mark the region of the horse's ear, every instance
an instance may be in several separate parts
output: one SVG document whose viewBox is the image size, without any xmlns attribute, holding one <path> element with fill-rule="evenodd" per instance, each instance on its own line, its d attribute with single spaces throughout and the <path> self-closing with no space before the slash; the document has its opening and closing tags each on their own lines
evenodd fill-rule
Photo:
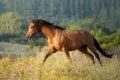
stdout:
<svg viewBox="0 0 120 80">
<path fill-rule="evenodd" d="M 35 23 L 36 21 L 35 20 L 31 18 L 30 21 L 31 23 Z"/>
</svg>

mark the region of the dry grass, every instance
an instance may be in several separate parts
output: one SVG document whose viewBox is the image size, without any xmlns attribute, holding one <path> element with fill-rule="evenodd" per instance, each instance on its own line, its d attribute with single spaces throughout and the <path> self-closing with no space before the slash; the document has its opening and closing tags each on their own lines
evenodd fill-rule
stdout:
<svg viewBox="0 0 120 80">
<path fill-rule="evenodd" d="M 73 63 L 69 63 L 65 56 L 62 52 L 58 52 L 50 57 L 48 59 L 45 64 L 42 63 L 45 53 L 44 51 L 40 52 L 36 52 L 39 53 L 36 57 L 32 56 L 28 56 L 14 57 L 5 57 L 0 60 L 0 80 L 120 80 L 120 58 L 115 55 L 114 55 L 112 59 L 108 59 L 103 57 L 101 58 L 104 66 L 102 67 L 99 65 L 97 59 L 96 61 L 95 59 L 96 63 L 94 66 L 92 63 L 89 59 L 85 57 L 77 51 L 71 52 L 72 62 Z"/>
</svg>

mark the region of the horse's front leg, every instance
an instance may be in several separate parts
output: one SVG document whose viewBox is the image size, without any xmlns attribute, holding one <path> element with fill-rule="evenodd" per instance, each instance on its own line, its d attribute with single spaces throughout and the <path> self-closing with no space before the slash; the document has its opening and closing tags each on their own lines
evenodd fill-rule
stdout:
<svg viewBox="0 0 120 80">
<path fill-rule="evenodd" d="M 47 53 L 45 56 L 44 60 L 42 61 L 45 62 L 46 61 L 48 57 L 52 55 L 52 54 L 56 52 L 57 51 L 53 48 L 51 48 Z"/>
<path fill-rule="evenodd" d="M 65 54 L 67 58 L 67 59 L 71 61 L 71 59 L 70 55 L 68 51 L 64 46 L 62 49 L 62 50 Z"/>
</svg>

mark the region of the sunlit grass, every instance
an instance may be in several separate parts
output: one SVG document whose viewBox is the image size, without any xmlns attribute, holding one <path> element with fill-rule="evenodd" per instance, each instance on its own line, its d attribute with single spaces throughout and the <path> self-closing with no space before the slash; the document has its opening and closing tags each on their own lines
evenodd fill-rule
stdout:
<svg viewBox="0 0 120 80">
<path fill-rule="evenodd" d="M 103 57 L 101 58 L 104 66 L 103 67 L 98 64 L 98 62 L 95 58 L 96 63 L 95 65 L 91 63 L 93 62 L 88 59 L 89 58 L 83 57 L 85 56 L 81 54 L 80 55 L 78 51 L 71 52 L 72 62 L 71 64 L 68 60 L 67 60 L 65 56 L 62 52 L 58 52 L 49 57 L 45 64 L 42 62 L 45 55 L 46 51 L 40 51 L 42 52 L 37 52 L 37 53 L 36 57 L 32 56 L 26 56 L 10 57 L 10 56 L 2 58 L 0 61 L 0 80 L 119 80 L 120 78 L 120 59 L 116 56 L 118 55 L 114 55 L 112 59 L 108 59 Z"/>
</svg>

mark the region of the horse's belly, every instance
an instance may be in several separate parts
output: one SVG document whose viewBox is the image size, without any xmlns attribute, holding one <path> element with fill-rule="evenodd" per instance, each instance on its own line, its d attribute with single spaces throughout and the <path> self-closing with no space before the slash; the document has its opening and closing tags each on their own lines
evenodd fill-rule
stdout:
<svg viewBox="0 0 120 80">
<path fill-rule="evenodd" d="M 80 48 L 82 45 L 82 43 L 76 42 L 72 42 L 69 44 L 67 44 L 67 47 L 69 51 L 75 50 Z"/>
</svg>

